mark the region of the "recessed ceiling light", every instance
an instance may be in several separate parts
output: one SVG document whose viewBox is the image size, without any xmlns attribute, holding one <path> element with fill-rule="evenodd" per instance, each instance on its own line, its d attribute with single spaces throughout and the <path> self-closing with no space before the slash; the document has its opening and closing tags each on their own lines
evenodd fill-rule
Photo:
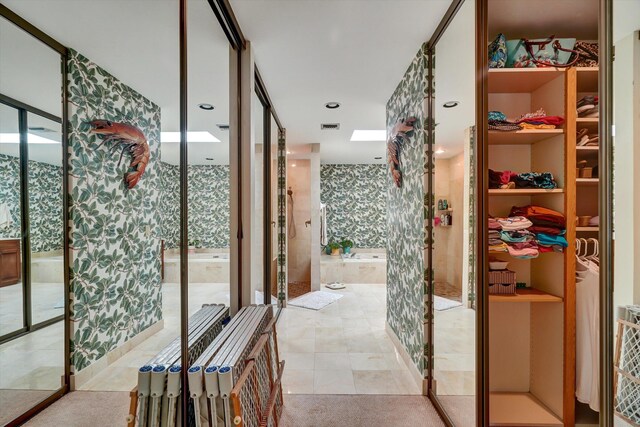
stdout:
<svg viewBox="0 0 640 427">
<path fill-rule="evenodd" d="M 378 156 L 373 158 L 376 160 L 380 160 L 383 158 L 380 156 Z"/>
<path fill-rule="evenodd" d="M 215 159 L 211 157 L 206 157 L 205 159 L 209 161 L 213 161 Z"/>
<path fill-rule="evenodd" d="M 187 131 L 187 142 L 221 142 L 220 140 L 207 131 Z M 171 143 L 180 142 L 180 132 L 161 132 L 161 143 Z"/>
<path fill-rule="evenodd" d="M 351 137 L 350 141 L 355 142 L 361 142 L 365 141 L 369 142 L 376 141 L 386 141 L 386 130 L 354 130 Z"/>
<path fill-rule="evenodd" d="M 295 167 L 296 167 L 296 164 L 295 163 L 290 166 Z"/>
<path fill-rule="evenodd" d="M 292 152 L 290 151 L 286 151 L 286 154 L 292 154 Z"/>
<path fill-rule="evenodd" d="M 207 103 L 200 103 L 202 104 L 198 104 L 198 107 L 204 110 L 205 110 L 209 111 L 214 110 L 215 107 L 211 104 Z"/>
<path fill-rule="evenodd" d="M 436 150 L 435 153 L 436 154 L 441 154 L 445 153 L 445 150 L 441 148 L 440 148 Z"/>
<path fill-rule="evenodd" d="M 445 102 L 443 105 L 444 108 L 453 108 L 459 105 L 459 102 L 457 101 L 447 101 L 449 102 Z"/>
<path fill-rule="evenodd" d="M 340 107 L 340 103 L 336 102 L 329 102 L 325 104 L 325 107 L 328 109 L 336 109 Z"/>
</svg>

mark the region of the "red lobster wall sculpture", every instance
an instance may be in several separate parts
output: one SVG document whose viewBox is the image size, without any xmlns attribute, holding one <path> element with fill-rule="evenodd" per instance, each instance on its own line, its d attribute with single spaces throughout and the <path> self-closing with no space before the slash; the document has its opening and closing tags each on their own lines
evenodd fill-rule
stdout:
<svg viewBox="0 0 640 427">
<path fill-rule="evenodd" d="M 146 138 L 140 129 L 132 125 L 104 120 L 95 120 L 90 122 L 91 128 L 90 133 L 98 135 L 102 140 L 100 146 L 106 142 L 113 142 L 112 152 L 121 146 L 122 150 L 118 164 L 119 167 L 124 153 L 128 148 L 133 160 L 129 165 L 136 170 L 126 173 L 124 177 L 125 183 L 130 190 L 139 182 L 145 170 L 150 158 L 150 150 Z"/>
<path fill-rule="evenodd" d="M 401 152 L 403 144 L 408 141 L 414 129 L 414 125 L 417 119 L 414 116 L 406 119 L 399 119 L 392 129 L 387 142 L 387 159 L 393 179 L 397 187 L 402 187 L 402 173 L 400 169 L 401 161 Z"/>
</svg>

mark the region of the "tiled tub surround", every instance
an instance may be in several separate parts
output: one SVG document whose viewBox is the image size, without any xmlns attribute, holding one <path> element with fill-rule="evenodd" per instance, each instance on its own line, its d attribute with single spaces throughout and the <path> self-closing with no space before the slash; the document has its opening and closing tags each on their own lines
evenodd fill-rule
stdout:
<svg viewBox="0 0 640 427">
<path fill-rule="evenodd" d="M 385 284 L 387 279 L 387 269 L 386 253 L 385 249 L 366 249 L 353 249 L 354 256 L 350 258 L 342 258 L 342 256 L 333 256 L 323 253 L 321 257 L 321 284 L 337 282 L 350 284 L 357 283 L 380 284 Z"/>
<path fill-rule="evenodd" d="M 189 283 L 230 283 L 230 266 L 229 249 L 201 249 L 188 255 L 188 260 L 189 269 L 188 271 Z M 165 260 L 164 283 L 180 283 L 180 254 L 175 250 L 170 250 L 165 255 Z"/>
</svg>

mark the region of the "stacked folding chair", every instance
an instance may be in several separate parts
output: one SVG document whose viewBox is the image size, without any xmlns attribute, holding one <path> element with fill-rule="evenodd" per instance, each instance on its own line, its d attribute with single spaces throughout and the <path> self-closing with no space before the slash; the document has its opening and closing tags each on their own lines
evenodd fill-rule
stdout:
<svg viewBox="0 0 640 427">
<path fill-rule="evenodd" d="M 245 374 L 248 364 L 255 363 L 250 357 L 255 353 L 258 343 L 265 340 L 271 343 L 276 343 L 275 332 L 272 337 L 271 331 L 275 331 L 275 322 L 272 306 L 248 306 L 240 310 L 214 342 L 210 345 L 189 369 L 189 393 L 192 399 L 195 416 L 195 425 L 212 427 L 238 425 L 259 425 L 259 420 L 253 416 L 250 422 L 244 421 L 245 417 L 236 410 L 232 400 L 233 391 L 242 383 L 241 379 Z M 270 369 L 277 364 L 277 348 L 272 347 L 276 356 L 271 355 L 265 368 Z M 273 383 L 265 384 L 265 387 L 271 387 Z M 270 395 L 270 389 L 262 392 Z M 280 390 L 279 402 L 282 401 Z"/>
<path fill-rule="evenodd" d="M 179 336 L 138 371 L 138 387 L 132 393 L 131 412 L 128 418 L 129 427 L 136 424 L 141 427 L 171 427 L 181 424 L 182 415 L 180 409 L 181 386 L 180 382 L 181 372 L 181 341 Z M 202 305 L 204 306 L 190 317 L 188 327 L 189 359 L 185 365 L 189 367 L 223 330 L 223 324 L 229 319 L 229 309 L 223 305 Z"/>
</svg>

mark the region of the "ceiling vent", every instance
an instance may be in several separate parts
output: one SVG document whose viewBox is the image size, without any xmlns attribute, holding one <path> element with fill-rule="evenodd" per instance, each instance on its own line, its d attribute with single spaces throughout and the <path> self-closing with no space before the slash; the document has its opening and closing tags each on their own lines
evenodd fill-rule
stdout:
<svg viewBox="0 0 640 427">
<path fill-rule="evenodd" d="M 221 130 L 225 131 L 229 130 L 229 125 L 227 124 L 217 124 L 217 127 Z"/>
<path fill-rule="evenodd" d="M 321 130 L 339 130 L 340 128 L 340 124 L 338 123 L 324 123 L 322 124 L 321 125 Z"/>
</svg>

